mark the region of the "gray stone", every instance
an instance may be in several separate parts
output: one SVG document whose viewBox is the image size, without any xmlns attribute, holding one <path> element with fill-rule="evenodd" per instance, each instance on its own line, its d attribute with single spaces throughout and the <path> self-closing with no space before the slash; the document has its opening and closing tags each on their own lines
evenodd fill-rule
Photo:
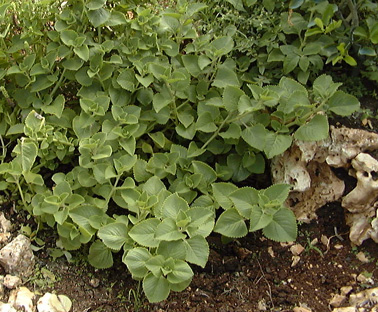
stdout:
<svg viewBox="0 0 378 312">
<path fill-rule="evenodd" d="M 32 252 L 30 240 L 24 235 L 20 234 L 15 239 L 0 250 L 0 263 L 3 267 L 7 273 L 18 276 L 22 277 L 26 277 L 30 276 L 33 272 L 33 268 L 35 263 L 33 252 Z"/>
</svg>

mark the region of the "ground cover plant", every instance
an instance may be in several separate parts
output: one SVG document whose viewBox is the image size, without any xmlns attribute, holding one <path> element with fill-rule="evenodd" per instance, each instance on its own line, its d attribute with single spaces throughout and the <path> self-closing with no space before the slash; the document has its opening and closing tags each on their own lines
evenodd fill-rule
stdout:
<svg viewBox="0 0 378 312">
<path fill-rule="evenodd" d="M 209 255 L 208 236 L 213 232 L 221 234 L 226 240 L 246 236 L 248 232 L 261 230 L 267 238 L 277 241 L 293 241 L 297 234 L 295 216 L 284 204 L 291 186 L 281 184 L 258 190 L 248 185 L 250 176 L 266 171 L 270 159 L 289 148 L 293 140 L 320 140 L 328 137 L 328 118 L 334 114 L 345 117 L 359 109 L 359 100 L 339 89 L 342 84 L 334 82 L 330 75 L 323 74 L 308 81 L 311 71 L 311 58 L 324 61 L 319 49 L 300 55 L 307 46 L 297 47 L 298 38 L 312 38 L 333 31 L 340 23 L 331 21 L 334 12 L 321 19 L 318 5 L 310 1 L 283 4 L 274 19 L 279 17 L 278 41 L 266 61 L 283 65 L 281 76 L 268 85 L 260 79 L 263 74 L 261 62 L 256 65 L 251 53 L 243 51 L 233 33 L 219 33 L 206 30 L 200 17 L 212 6 L 205 2 L 180 1 L 168 8 L 129 1 L 92 0 L 88 1 L 36 2 L 16 2 L 2 1 L 0 6 L 1 32 L 0 72 L 2 97 L 0 101 L 0 142 L 2 147 L 0 170 L 0 191 L 9 200 L 19 200 L 19 207 L 35 218 L 38 225 L 33 236 L 45 225 L 55 228 L 59 236 L 57 244 L 62 254 L 89 244 L 88 261 L 97 268 L 110 268 L 113 264 L 113 253 L 121 252 L 123 261 L 134 278 L 141 281 L 148 300 L 155 302 L 166 299 L 171 291 L 182 291 L 189 285 L 193 276 L 191 265 L 205 266 Z M 317 7 L 309 18 L 315 25 L 306 30 L 303 20 L 297 29 L 294 10 L 302 6 Z M 327 57 L 335 64 L 341 61 L 354 64 L 346 50 L 337 49 L 336 58 Z M 276 9 L 273 1 L 263 1 L 264 8 L 271 12 Z M 236 10 L 243 11 L 242 1 L 228 1 Z M 292 35 L 295 41 L 289 42 L 279 34 Z M 374 45 L 375 33 L 370 29 L 368 38 Z M 321 8 L 329 10 L 331 4 L 322 0 Z M 252 8 L 255 2 L 247 0 L 245 7 Z M 299 69 L 293 77 L 284 76 Z M 272 60 L 273 54 L 281 59 Z"/>
</svg>

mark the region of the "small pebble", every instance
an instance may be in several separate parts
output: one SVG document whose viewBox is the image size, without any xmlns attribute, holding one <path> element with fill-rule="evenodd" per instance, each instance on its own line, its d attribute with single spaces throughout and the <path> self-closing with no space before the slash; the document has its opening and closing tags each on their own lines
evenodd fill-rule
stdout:
<svg viewBox="0 0 378 312">
<path fill-rule="evenodd" d="M 91 279 L 89 283 L 93 288 L 97 288 L 99 286 L 100 282 L 101 281 L 97 278 L 92 278 L 94 279 Z"/>
<path fill-rule="evenodd" d="M 368 263 L 370 262 L 368 258 L 366 257 L 365 253 L 363 253 L 362 251 L 356 254 L 357 259 L 363 263 Z"/>
</svg>

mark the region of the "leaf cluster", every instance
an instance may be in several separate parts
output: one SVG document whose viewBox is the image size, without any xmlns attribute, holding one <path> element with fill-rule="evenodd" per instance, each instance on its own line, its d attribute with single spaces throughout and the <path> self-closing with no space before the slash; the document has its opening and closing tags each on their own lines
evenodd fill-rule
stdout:
<svg viewBox="0 0 378 312">
<path fill-rule="evenodd" d="M 265 172 L 265 161 L 282 153 L 291 146 L 293 140 L 321 140 L 328 137 L 328 115 L 335 114 L 345 116 L 357 110 L 360 103 L 356 98 L 339 90 L 340 85 L 327 75 L 320 75 L 308 89 L 292 78 L 282 77 L 277 84 L 260 85 L 250 80 L 252 59 L 234 58 L 235 40 L 229 35 L 201 34 L 197 28 L 199 15 L 208 8 L 204 2 L 179 1 L 175 7 L 158 10 L 147 5 L 101 0 L 58 2 L 41 21 L 19 31 L 10 19 L 3 18 L 4 35 L 1 39 L 0 72 L 2 98 L 0 102 L 0 142 L 3 150 L 0 160 L 0 191 L 12 198 L 20 198 L 23 208 L 40 223 L 55 228 L 59 236 L 58 245 L 65 250 L 76 250 L 89 243 L 88 261 L 97 268 L 107 268 L 113 266 L 113 253 L 123 252 L 122 259 L 134 278 L 142 281 L 144 292 L 151 302 L 165 300 L 171 291 L 181 291 L 189 285 L 194 273 L 189 264 L 205 267 L 210 250 L 206 239 L 213 231 L 229 237 L 242 237 L 250 231 L 262 230 L 266 237 L 279 241 L 295 240 L 296 234 L 295 217 L 284 203 L 290 189 L 289 185 L 276 185 L 263 190 L 237 186 L 252 175 Z M 0 15 L 4 17 L 13 11 L 13 4 L 4 0 L 0 7 Z M 39 2 L 30 2 L 35 12 L 40 12 Z M 20 16 L 27 16 L 26 7 L 20 6 Z"/>
</svg>

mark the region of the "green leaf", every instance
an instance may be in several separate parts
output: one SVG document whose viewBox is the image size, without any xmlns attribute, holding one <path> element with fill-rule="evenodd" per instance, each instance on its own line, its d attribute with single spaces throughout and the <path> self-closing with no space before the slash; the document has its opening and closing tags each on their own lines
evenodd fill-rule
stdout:
<svg viewBox="0 0 378 312">
<path fill-rule="evenodd" d="M 157 250 L 157 254 L 161 255 L 167 258 L 171 257 L 175 259 L 179 259 L 184 260 L 186 256 L 186 251 L 185 240 L 178 240 L 176 241 L 161 241 Z"/>
<path fill-rule="evenodd" d="M 228 86 L 231 86 L 240 87 L 240 83 L 236 73 L 235 72 L 235 71 L 224 66 L 220 67 L 218 70 L 212 85 L 219 88 L 224 88 Z"/>
<path fill-rule="evenodd" d="M 266 144 L 264 150 L 265 153 L 268 158 L 269 159 L 274 158 L 273 157 L 281 154 L 285 151 L 291 146 L 292 142 L 292 138 L 290 135 L 276 134 L 278 133 L 269 132 L 267 136 L 266 137 Z"/>
<path fill-rule="evenodd" d="M 22 170 L 23 172 L 27 172 L 31 170 L 36 159 L 38 152 L 38 148 L 36 144 L 32 141 L 27 139 L 22 138 L 19 142 L 19 155 L 21 163 Z"/>
<path fill-rule="evenodd" d="M 340 116 L 347 116 L 358 110 L 360 106 L 360 104 L 359 100 L 355 97 L 342 91 L 336 91 L 333 95 L 329 100 L 327 104 L 328 104 L 329 110 Z"/>
<path fill-rule="evenodd" d="M 96 240 L 91 246 L 89 249 L 88 260 L 90 264 L 96 268 L 100 269 L 104 269 L 109 268 L 113 266 L 113 259 L 111 251 L 102 242 L 98 240 Z"/>
<path fill-rule="evenodd" d="M 249 127 L 243 130 L 241 136 L 246 143 L 247 143 L 254 148 L 259 149 L 257 150 L 263 151 L 265 147 L 265 142 L 267 134 L 267 130 L 262 124 L 258 124 L 252 127 Z"/>
<path fill-rule="evenodd" d="M 231 208 L 233 204 L 234 203 L 230 200 L 229 195 L 233 192 L 238 189 L 237 186 L 231 183 L 226 183 L 222 182 L 220 183 L 213 183 L 212 185 L 213 195 L 218 204 L 224 209 L 226 210 Z"/>
<path fill-rule="evenodd" d="M 218 219 L 216 223 L 214 228 L 214 232 L 216 232 L 228 237 L 237 238 L 243 237 L 247 235 L 248 231 L 247 227 L 243 218 L 236 209 L 232 208 L 223 212 Z"/>
<path fill-rule="evenodd" d="M 254 205 L 258 204 L 258 191 L 255 189 L 251 187 L 244 187 L 232 192 L 229 196 L 229 197 L 234 204 L 236 208 L 240 215 L 242 215 L 244 218 L 249 219 Z"/>
<path fill-rule="evenodd" d="M 74 30 L 68 29 L 70 30 L 63 30 L 60 34 L 61 39 L 64 44 L 68 46 L 73 46 L 75 45 L 75 41 L 78 36 L 78 35 Z"/>
<path fill-rule="evenodd" d="M 322 140 L 327 138 L 329 134 L 329 127 L 328 120 L 327 116 L 318 114 L 313 117 L 309 122 L 299 127 L 295 133 L 294 136 L 297 140 L 308 141 L 315 141 Z"/>
<path fill-rule="evenodd" d="M 169 282 L 163 276 L 157 277 L 156 277 L 151 273 L 149 273 L 143 280 L 143 289 L 145 294 L 150 303 L 159 302 L 165 300 L 168 296 L 170 292 Z"/>
<path fill-rule="evenodd" d="M 300 56 L 296 55 L 288 55 L 290 56 L 286 56 L 283 63 L 283 73 L 286 75 L 293 71 L 297 66 L 299 62 L 300 58 Z"/>
<path fill-rule="evenodd" d="M 210 45 L 213 50 L 214 56 L 217 57 L 228 54 L 230 52 L 231 52 L 234 46 L 234 43 L 232 37 L 228 36 L 222 36 L 224 37 L 220 37 L 212 41 Z"/>
<path fill-rule="evenodd" d="M 205 267 L 208 260 L 209 254 L 209 247 L 207 242 L 205 238 L 201 236 L 194 236 L 194 237 L 184 240 L 185 247 L 186 253 L 185 260 L 189 262 L 200 266 L 203 268 Z"/>
<path fill-rule="evenodd" d="M 105 24 L 107 22 L 111 15 L 109 11 L 103 8 L 100 8 L 96 10 L 87 11 L 87 15 L 89 20 L 92 25 L 96 28 L 101 25 Z"/>
<path fill-rule="evenodd" d="M 89 60 L 89 49 L 87 45 L 83 45 L 79 47 L 76 47 L 73 49 L 74 53 L 84 61 L 86 61 L 85 62 Z"/>
<path fill-rule="evenodd" d="M 111 223 L 100 228 L 97 234 L 98 236 L 103 242 L 107 247 L 113 250 L 120 250 L 124 243 L 126 242 L 128 238 L 127 233 L 127 226 L 123 223 Z"/>
<path fill-rule="evenodd" d="M 231 86 L 226 86 L 223 92 L 223 103 L 227 111 L 231 112 L 232 111 L 236 111 L 238 107 L 238 103 L 241 96 L 245 95 L 245 94 L 239 87 Z"/>
<path fill-rule="evenodd" d="M 163 218 L 170 218 L 174 220 L 176 220 L 177 217 L 181 210 L 182 211 L 187 211 L 189 208 L 188 203 L 176 193 L 174 193 L 166 198 L 163 204 L 162 210 L 162 214 Z"/>
<path fill-rule="evenodd" d="M 176 224 L 175 220 L 171 219 L 172 218 L 167 218 L 162 221 L 157 227 L 155 235 L 156 239 L 160 240 L 169 241 L 173 241 L 185 238 L 187 236 L 181 232 Z"/>
<path fill-rule="evenodd" d="M 263 234 L 269 239 L 280 242 L 286 242 L 295 241 L 297 234 L 297 230 L 296 219 L 294 213 L 290 209 L 286 208 L 282 208 L 274 214 L 273 219 L 270 224 L 263 229 Z"/>
<path fill-rule="evenodd" d="M 304 0 L 291 0 L 289 4 L 289 8 L 292 9 L 296 9 L 298 8 L 303 4 Z"/>
<path fill-rule="evenodd" d="M 351 56 L 350 55 L 346 55 L 344 58 L 344 60 L 347 64 L 351 66 L 355 66 L 357 65 L 357 61 Z"/>
<path fill-rule="evenodd" d="M 325 99 L 331 97 L 337 90 L 342 84 L 340 83 L 334 83 L 331 76 L 324 74 L 316 78 L 313 84 L 313 88 L 315 92 L 316 95 L 321 97 Z"/>
<path fill-rule="evenodd" d="M 198 130 L 207 133 L 212 133 L 216 131 L 217 129 L 217 127 L 214 122 L 212 114 L 209 112 L 205 112 L 198 116 L 198 119 L 196 123 L 196 130 Z"/>
<path fill-rule="evenodd" d="M 174 265 L 171 272 L 167 274 L 167 278 L 168 282 L 172 284 L 176 284 L 184 282 L 188 280 L 191 280 L 194 274 L 192 270 L 188 264 L 184 261 L 180 260 L 175 260 Z"/>
<path fill-rule="evenodd" d="M 61 94 L 59 95 L 58 95 L 50 105 L 44 105 L 40 108 L 47 114 L 55 115 L 56 117 L 61 118 L 64 108 L 65 100 L 64 96 Z"/>
<path fill-rule="evenodd" d="M 288 196 L 291 188 L 291 185 L 285 184 L 274 184 L 263 191 L 263 194 L 268 197 L 271 201 L 275 201 L 280 203 L 284 203 Z"/>
<path fill-rule="evenodd" d="M 146 247 L 156 247 L 159 245 L 159 241 L 155 237 L 156 230 L 160 222 L 158 219 L 154 218 L 149 218 L 149 219 L 141 221 L 141 222 L 133 226 L 129 232 L 129 236 L 135 241 L 139 244 Z"/>
<path fill-rule="evenodd" d="M 126 256 L 124 256 L 122 260 L 126 265 L 128 269 L 134 278 L 141 278 L 145 277 L 148 272 L 148 270 L 145 265 L 145 264 L 152 256 L 148 250 L 144 248 L 138 247 L 134 248 L 127 252 Z"/>
<path fill-rule="evenodd" d="M 153 97 L 153 106 L 156 112 L 157 113 L 158 113 L 172 102 L 172 97 L 165 93 L 155 93 Z"/>
<path fill-rule="evenodd" d="M 193 55 L 187 54 L 186 55 L 182 55 L 182 60 L 185 67 L 190 74 L 194 77 L 198 77 L 198 76 L 202 71 L 198 64 L 199 58 L 197 55 Z"/>
<path fill-rule="evenodd" d="M 232 4 L 236 10 L 240 11 L 245 12 L 244 6 L 243 5 L 243 1 L 241 0 L 225 0 L 228 2 Z"/>
<path fill-rule="evenodd" d="M 131 69 L 124 69 L 117 78 L 117 83 L 124 89 L 128 91 L 133 92 L 136 90 L 136 79 L 134 71 Z"/>
<path fill-rule="evenodd" d="M 252 211 L 250 217 L 250 227 L 249 231 L 251 232 L 259 230 L 264 228 L 272 222 L 273 216 L 269 214 L 265 214 L 260 206 L 255 206 Z"/>
<path fill-rule="evenodd" d="M 96 10 L 102 7 L 103 7 L 107 0 L 93 0 L 89 1 L 86 5 L 86 7 L 90 10 Z"/>
</svg>

